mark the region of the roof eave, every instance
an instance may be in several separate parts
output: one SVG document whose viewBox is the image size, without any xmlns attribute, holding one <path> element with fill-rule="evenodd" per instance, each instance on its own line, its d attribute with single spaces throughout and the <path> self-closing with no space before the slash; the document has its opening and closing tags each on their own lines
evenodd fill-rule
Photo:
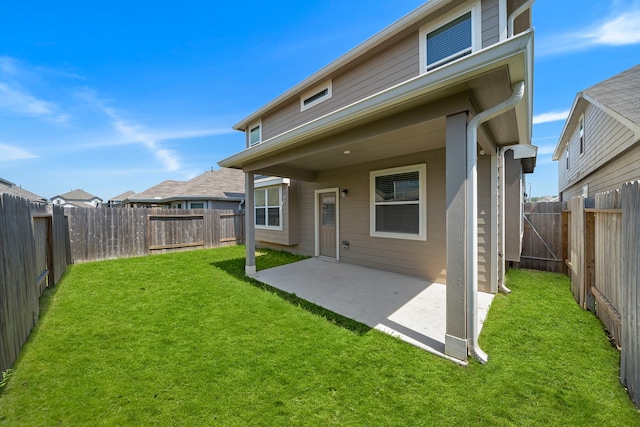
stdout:
<svg viewBox="0 0 640 427">
<path fill-rule="evenodd" d="M 296 144 L 308 138 L 322 134 L 337 126 L 343 126 L 375 113 L 409 101 L 423 95 L 460 83 L 497 66 L 509 64 L 519 57 L 522 61 L 518 66 L 527 81 L 531 79 L 531 62 L 527 60 L 532 54 L 533 31 L 529 30 L 514 37 L 433 71 L 416 77 L 339 109 L 274 137 L 218 162 L 221 167 L 240 168 L 244 164 L 276 151 Z M 531 121 L 530 117 L 532 98 L 530 86 L 525 105 L 516 112 L 520 123 L 523 119 L 529 123 L 523 123 L 525 139 L 521 143 L 529 143 L 531 132 Z M 511 76 L 513 80 L 519 76 Z"/>
<path fill-rule="evenodd" d="M 566 119 L 559 139 L 553 154 L 552 160 L 556 161 L 560 159 L 565 148 L 568 142 L 570 136 L 569 131 L 569 124 L 576 111 L 578 106 L 579 100 L 583 98 L 583 92 L 578 92 L 575 98 L 571 108 L 569 114 Z"/>
</svg>

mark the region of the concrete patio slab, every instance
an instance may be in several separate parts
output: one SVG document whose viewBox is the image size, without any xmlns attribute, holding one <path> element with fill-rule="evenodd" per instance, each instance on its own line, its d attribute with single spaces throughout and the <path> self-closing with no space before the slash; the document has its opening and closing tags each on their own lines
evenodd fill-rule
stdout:
<svg viewBox="0 0 640 427">
<path fill-rule="evenodd" d="M 464 364 L 462 360 L 454 359 L 444 354 L 446 326 L 446 286 L 415 277 L 356 266 L 319 258 L 311 258 L 302 261 L 257 272 L 254 279 L 309 301 L 339 314 L 396 337 L 436 355 Z M 480 292 L 478 300 L 479 317 L 482 326 L 493 298 L 492 294 Z"/>
</svg>

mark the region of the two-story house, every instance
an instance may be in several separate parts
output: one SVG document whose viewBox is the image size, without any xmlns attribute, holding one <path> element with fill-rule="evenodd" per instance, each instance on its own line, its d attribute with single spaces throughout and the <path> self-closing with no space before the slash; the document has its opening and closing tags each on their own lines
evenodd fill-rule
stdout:
<svg viewBox="0 0 640 427">
<path fill-rule="evenodd" d="M 66 193 L 52 197 L 50 200 L 52 204 L 64 207 L 72 207 L 95 208 L 102 204 L 103 200 L 97 196 L 91 194 L 81 189 L 77 189 Z"/>
<path fill-rule="evenodd" d="M 580 92 L 576 96 L 553 156 L 553 160 L 558 161 L 558 186 L 560 200 L 568 200 L 573 197 L 583 195 L 591 198 L 597 193 L 621 188 L 623 183 L 640 179 L 640 64 L 632 68 Z"/>
<path fill-rule="evenodd" d="M 478 326 L 476 301 L 478 290 L 496 293 L 504 275 L 504 259 L 519 257 L 521 229 L 522 174 L 534 170 L 536 150 L 531 146 L 533 75 L 533 31 L 531 27 L 531 0 L 431 0 L 310 76 L 233 126 L 246 134 L 246 149 L 218 163 L 222 166 L 241 169 L 246 173 L 246 274 L 255 274 L 255 244 L 263 245 L 352 264 L 411 275 L 446 284 L 446 355 L 466 361 L 468 351 L 484 362 L 486 355 L 477 345 Z M 256 180 L 257 175 L 275 177 Z"/>
</svg>

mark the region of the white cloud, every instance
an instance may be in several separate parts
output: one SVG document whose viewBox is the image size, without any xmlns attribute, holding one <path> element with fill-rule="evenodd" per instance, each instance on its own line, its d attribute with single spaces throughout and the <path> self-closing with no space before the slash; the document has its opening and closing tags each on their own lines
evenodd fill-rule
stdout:
<svg viewBox="0 0 640 427">
<path fill-rule="evenodd" d="M 640 44 L 640 6 L 637 2 L 633 4 L 619 5 L 615 6 L 617 10 L 604 20 L 588 27 L 583 31 L 557 34 L 541 39 L 537 47 L 537 55 L 542 56 L 584 50 L 598 46 L 620 46 Z"/>
<path fill-rule="evenodd" d="M 553 154 L 555 150 L 555 145 L 548 145 L 544 146 L 538 146 L 538 150 L 537 153 L 539 156 L 542 155 L 546 155 Z"/>
<path fill-rule="evenodd" d="M 569 110 L 558 112 L 548 112 L 533 116 L 533 125 L 539 124 L 566 120 L 569 114 Z"/>
<path fill-rule="evenodd" d="M 5 144 L 0 143 L 0 162 L 3 162 L 36 158 L 37 156 L 21 148 Z"/>
<path fill-rule="evenodd" d="M 23 88 L 18 81 L 20 77 L 29 73 L 22 68 L 20 62 L 13 58 L 2 56 L 0 59 L 0 108 L 16 114 L 39 117 L 44 117 L 57 123 L 65 123 L 70 119 L 70 115 L 61 113 L 59 107 L 55 103 L 38 98 L 30 94 L 29 91 Z"/>
<path fill-rule="evenodd" d="M 640 43 L 640 10 L 631 10 L 607 21 L 598 27 L 594 34 L 587 36 L 595 44 L 615 46 L 627 45 Z"/>
<path fill-rule="evenodd" d="M 180 167 L 180 157 L 175 151 L 161 146 L 161 141 L 153 136 L 153 134 L 145 132 L 141 126 L 126 120 L 114 109 L 106 105 L 97 95 L 96 91 L 86 88 L 78 92 L 77 96 L 89 103 L 104 113 L 111 121 L 111 125 L 114 130 L 119 133 L 121 137 L 128 141 L 146 146 L 161 163 L 167 171 L 177 171 Z"/>
</svg>

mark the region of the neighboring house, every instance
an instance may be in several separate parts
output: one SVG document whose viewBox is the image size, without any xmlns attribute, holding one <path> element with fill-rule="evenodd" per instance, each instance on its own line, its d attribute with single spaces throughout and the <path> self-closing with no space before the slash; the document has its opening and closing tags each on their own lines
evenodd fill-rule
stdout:
<svg viewBox="0 0 640 427">
<path fill-rule="evenodd" d="M 407 274 L 447 284 L 447 329 L 445 353 L 459 359 L 467 359 L 467 348 L 481 360 L 487 359 L 477 347 L 477 290 L 496 293 L 504 275 L 504 260 L 519 260 L 522 229 L 523 172 L 533 172 L 536 150 L 531 144 L 533 76 L 533 30 L 531 26 L 531 0 L 481 0 L 473 1 L 431 0 L 240 121 L 234 128 L 246 134 L 246 149 L 218 163 L 222 166 L 241 169 L 246 173 L 247 275 L 255 274 L 255 244 L 358 265 Z M 255 175 L 278 177 L 255 180 Z"/>
<path fill-rule="evenodd" d="M 577 94 L 552 158 L 558 162 L 558 188 L 561 202 L 580 195 L 592 197 L 597 193 L 620 188 L 624 182 L 640 179 L 640 64 Z"/>
<path fill-rule="evenodd" d="M 0 194 L 9 194 L 29 200 L 33 202 L 42 203 L 47 203 L 47 199 L 43 197 L 26 190 L 7 180 L 0 178 Z"/>
<path fill-rule="evenodd" d="M 135 195 L 135 191 L 129 190 L 108 200 L 108 203 L 107 203 L 109 207 L 116 207 L 123 206 L 123 202 L 129 197 Z"/>
<path fill-rule="evenodd" d="M 244 174 L 240 171 L 234 169 L 222 168 L 221 169 L 208 171 L 188 181 L 178 181 L 168 180 L 146 190 L 128 197 L 123 203 L 129 206 L 140 207 L 159 207 L 185 209 L 217 209 L 232 210 L 237 213 L 242 210 L 245 196 L 244 185 Z"/>
<path fill-rule="evenodd" d="M 104 200 L 81 189 L 76 189 L 64 194 L 55 196 L 50 199 L 52 204 L 64 207 L 71 207 L 94 208 L 102 204 Z"/>
</svg>

